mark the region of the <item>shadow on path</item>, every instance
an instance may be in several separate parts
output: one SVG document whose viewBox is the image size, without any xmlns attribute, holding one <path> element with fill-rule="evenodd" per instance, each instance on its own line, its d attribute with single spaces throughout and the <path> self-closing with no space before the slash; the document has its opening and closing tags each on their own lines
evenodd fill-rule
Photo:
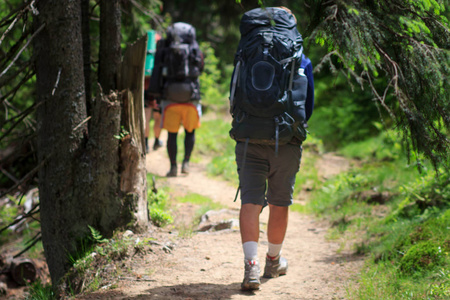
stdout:
<svg viewBox="0 0 450 300">
<path fill-rule="evenodd" d="M 80 299 L 109 299 L 132 300 L 156 299 L 157 300 L 198 299 L 206 300 L 213 299 L 217 300 L 220 299 L 231 299 L 235 295 L 247 296 L 251 297 L 256 295 L 259 291 L 240 291 L 240 283 L 224 284 L 199 283 L 191 284 L 169 285 L 151 288 L 135 296 L 128 296 L 118 291 L 113 291 L 103 292 L 97 295 L 91 294 L 89 297 Z"/>
</svg>

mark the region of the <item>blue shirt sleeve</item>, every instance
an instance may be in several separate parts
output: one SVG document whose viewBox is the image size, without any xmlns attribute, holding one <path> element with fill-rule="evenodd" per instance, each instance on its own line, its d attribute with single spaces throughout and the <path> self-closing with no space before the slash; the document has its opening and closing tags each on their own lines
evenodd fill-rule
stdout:
<svg viewBox="0 0 450 300">
<path fill-rule="evenodd" d="M 313 67 L 311 62 L 309 58 L 307 58 L 303 53 L 302 55 L 302 60 L 301 65 L 300 67 L 304 69 L 304 72 L 307 77 L 308 81 L 308 85 L 306 101 L 305 106 L 306 121 L 308 121 L 310 118 L 313 112 L 314 106 L 314 86 Z"/>
</svg>

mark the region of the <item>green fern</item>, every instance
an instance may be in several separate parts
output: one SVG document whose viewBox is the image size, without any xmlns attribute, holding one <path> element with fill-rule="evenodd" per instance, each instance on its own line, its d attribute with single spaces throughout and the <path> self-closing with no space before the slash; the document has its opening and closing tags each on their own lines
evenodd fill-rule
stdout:
<svg viewBox="0 0 450 300">
<path fill-rule="evenodd" d="M 89 230 L 90 228 L 91 234 L 91 239 L 96 243 L 104 243 L 108 242 L 108 239 L 104 238 L 103 237 L 99 231 L 92 227 L 93 226 L 88 225 Z"/>
</svg>

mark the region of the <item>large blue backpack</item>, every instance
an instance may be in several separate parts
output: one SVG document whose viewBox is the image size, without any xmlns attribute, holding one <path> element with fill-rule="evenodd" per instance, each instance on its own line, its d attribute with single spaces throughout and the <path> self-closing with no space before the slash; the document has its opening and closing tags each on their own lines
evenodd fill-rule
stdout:
<svg viewBox="0 0 450 300">
<path fill-rule="evenodd" d="M 301 66 L 301 62 L 303 55 L 303 40 L 296 27 L 296 21 L 293 15 L 285 9 L 275 7 L 271 8 L 258 8 L 247 12 L 243 15 L 240 25 L 241 39 L 235 57 L 235 66 L 230 87 L 230 112 L 233 118 L 230 136 L 237 141 L 242 141 L 259 144 L 275 145 L 277 150 L 278 145 L 289 143 L 301 144 L 306 138 L 305 121 L 305 105 L 308 81 Z"/>
</svg>

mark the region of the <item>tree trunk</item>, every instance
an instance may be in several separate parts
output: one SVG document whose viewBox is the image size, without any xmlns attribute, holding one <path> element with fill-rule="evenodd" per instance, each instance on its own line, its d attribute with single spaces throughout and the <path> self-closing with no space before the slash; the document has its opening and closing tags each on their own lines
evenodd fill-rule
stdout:
<svg viewBox="0 0 450 300">
<path fill-rule="evenodd" d="M 90 116 L 92 107 L 92 91 L 91 86 L 92 88 L 91 71 L 91 48 L 90 35 L 89 4 L 89 0 L 81 0 L 82 20 L 82 27 L 83 49 L 84 71 L 85 82 L 86 98 L 88 116 L 89 114 Z"/>
<path fill-rule="evenodd" d="M 137 231 L 142 231 L 148 228 L 149 216 L 146 195 L 147 191 L 146 180 L 144 123 L 145 118 L 144 111 L 144 101 L 143 97 L 144 89 L 144 74 L 147 40 L 147 34 L 134 44 L 128 47 L 125 54 L 120 68 L 118 84 L 119 89 L 125 89 L 123 100 L 122 120 L 122 124 L 129 133 L 128 137 L 122 140 L 121 149 L 121 191 L 126 194 L 131 208 L 133 208 L 132 213 L 133 220 L 129 225 Z"/>
<path fill-rule="evenodd" d="M 121 60 L 121 47 L 120 49 L 121 35 L 120 31 L 121 29 L 121 13 L 119 0 L 100 0 L 100 46 L 99 67 L 98 74 L 99 82 L 104 92 L 107 94 L 112 90 L 117 89 L 117 76 L 118 70 Z"/>
<path fill-rule="evenodd" d="M 37 101 L 41 104 L 36 112 L 38 123 L 38 159 L 42 167 L 39 172 L 42 241 L 53 285 L 57 289 L 61 279 L 71 266 L 70 258 L 82 254 L 82 247 L 90 236 L 89 225 L 100 231 L 106 237 L 110 237 L 115 229 L 129 227 L 138 230 L 148 229 L 148 212 L 146 198 L 146 177 L 143 135 L 143 81 L 146 41 L 132 45 L 122 67 L 118 64 L 109 70 L 116 76 L 120 67 L 124 72 L 121 88 L 125 91 L 118 93 L 113 91 L 106 96 L 100 93 L 93 101 L 89 117 L 86 108 L 86 92 L 84 72 L 81 12 L 81 1 L 63 0 L 41 0 L 36 3 L 40 14 L 36 19 L 36 29 L 45 26 L 34 43 L 37 85 Z M 122 125 L 131 134 L 123 139 L 120 154 L 118 137 Z M 120 108 L 122 100 L 125 112 Z"/>
<path fill-rule="evenodd" d="M 42 240 L 47 261 L 53 283 L 56 284 L 69 268 L 68 254 L 75 250 L 75 239 L 81 238 L 80 229 L 83 212 L 86 208 L 83 199 L 87 195 L 80 192 L 80 188 L 89 178 L 81 178 L 77 173 L 79 168 L 78 159 L 84 150 L 84 138 L 87 133 L 85 90 L 83 68 L 81 25 L 81 10 L 79 1 L 61 0 L 42 0 L 37 2 L 37 7 L 40 13 L 36 20 L 38 27 L 45 23 L 45 28 L 35 40 L 37 91 L 37 101 L 44 103 L 37 108 L 38 132 L 38 158 L 40 163 L 45 162 L 39 172 L 39 182 Z"/>
</svg>

